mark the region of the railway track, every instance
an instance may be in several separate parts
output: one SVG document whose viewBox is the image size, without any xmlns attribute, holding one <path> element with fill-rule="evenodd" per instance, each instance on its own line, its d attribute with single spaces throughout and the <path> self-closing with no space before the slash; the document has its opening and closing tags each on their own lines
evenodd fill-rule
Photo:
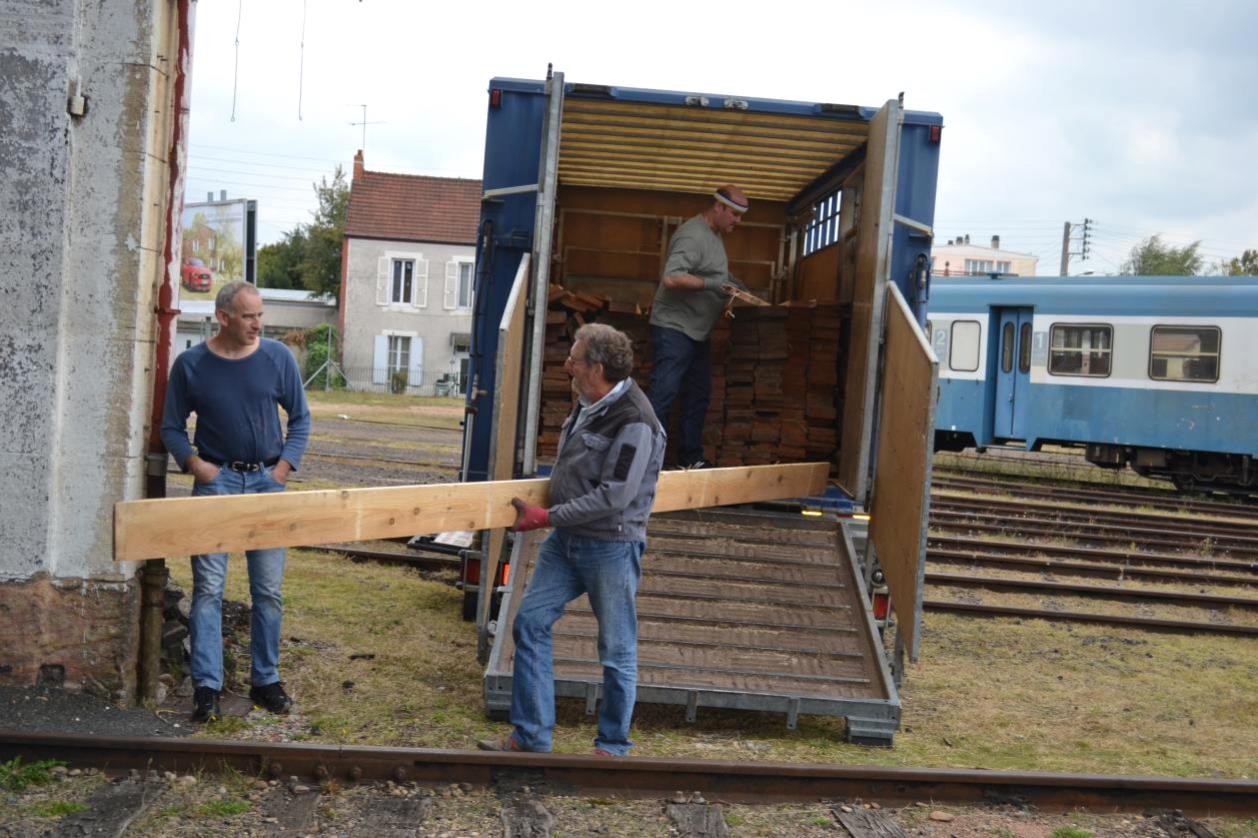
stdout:
<svg viewBox="0 0 1258 838">
<path fill-rule="evenodd" d="M 1058 544 L 1025 542 L 1010 540 L 979 539 L 945 534 L 929 534 L 928 539 L 928 561 L 935 552 L 940 557 L 958 558 L 958 554 L 976 561 L 1008 557 L 1058 557 L 1064 560 L 1085 560 L 1106 564 L 1117 570 L 1157 568 L 1210 573 L 1212 580 L 1228 580 L 1237 584 L 1258 585 L 1258 561 L 1248 559 L 1171 553 L 1154 553 Z"/>
<path fill-rule="evenodd" d="M 1114 510 L 1093 508 L 1085 509 L 1067 507 L 1043 501 L 990 497 L 978 498 L 958 496 L 950 493 L 937 493 L 932 499 L 931 510 L 956 514 L 995 515 L 999 520 L 1015 522 L 1019 520 L 1101 525 L 1152 528 L 1209 538 L 1235 540 L 1243 544 L 1258 542 L 1258 521 L 1224 520 L 1204 520 L 1178 516 L 1171 516 L 1158 512 L 1119 512 Z"/>
<path fill-rule="evenodd" d="M 93 767 L 110 772 L 149 770 L 182 772 L 231 770 L 249 776 L 298 776 L 313 780 L 466 783 L 482 787 L 518 787 L 522 781 L 537 791 L 589 797 L 665 797 L 679 789 L 701 792 L 710 799 L 737 802 L 774 802 L 855 799 L 903 804 L 923 800 L 968 804 L 1009 803 L 1052 811 L 1143 811 L 1147 809 L 1177 809 L 1196 816 L 1227 815 L 1243 817 L 1258 815 L 1258 781 L 1238 780 L 786 763 L 767 763 L 645 758 L 611 759 L 585 755 L 469 752 L 430 749 L 75 735 L 0 731 L 0 759 L 57 759 L 79 768 Z"/>
<path fill-rule="evenodd" d="M 1258 557 L 1258 539 L 1174 528 L 1144 528 L 1129 524 L 1061 520 L 1050 517 L 1028 518 L 1012 518 L 1000 515 L 969 512 L 954 512 L 947 509 L 931 508 L 931 528 L 938 532 L 1053 538 L 1068 538 L 1077 542 L 1098 545 L 1120 545 L 1147 550 L 1205 551 L 1231 557 Z"/>
<path fill-rule="evenodd" d="M 987 478 L 940 469 L 932 474 L 932 488 L 1005 495 L 1013 494 L 1022 497 L 1044 497 L 1056 502 L 1099 503 L 1115 505 L 1134 506 L 1180 511 L 1224 517 L 1253 517 L 1254 505 L 1240 502 L 1213 501 L 1184 497 L 1173 492 L 1152 489 L 1128 488 L 1123 489 L 1082 487 L 1076 483 L 1038 479 L 1025 479 L 1007 476 Z"/>
</svg>

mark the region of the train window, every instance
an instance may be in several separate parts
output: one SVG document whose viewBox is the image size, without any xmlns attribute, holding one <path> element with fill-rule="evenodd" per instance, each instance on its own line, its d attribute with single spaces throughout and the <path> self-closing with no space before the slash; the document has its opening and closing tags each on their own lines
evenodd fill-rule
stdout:
<svg viewBox="0 0 1258 838">
<path fill-rule="evenodd" d="M 1032 336 L 1032 325 L 1028 322 L 1023 322 L 1020 328 L 1019 351 L 1019 371 L 1022 373 L 1028 373 L 1030 369 L 1031 348 Z"/>
<path fill-rule="evenodd" d="M 1003 373 L 1007 373 L 1011 372 L 1013 364 L 1014 346 L 1014 324 L 1006 322 L 1002 328 L 1001 369 Z"/>
<path fill-rule="evenodd" d="M 1157 380 L 1216 382 L 1219 376 L 1221 330 L 1216 327 L 1172 326 L 1154 326 L 1151 332 L 1149 372 L 1150 378 Z"/>
<path fill-rule="evenodd" d="M 951 330 L 951 348 L 949 358 L 949 365 L 952 370 L 958 371 L 972 372 L 978 370 L 980 335 L 980 325 L 978 321 L 967 321 L 954 321 Z"/>
<path fill-rule="evenodd" d="M 1109 375 L 1111 367 L 1112 327 L 1108 325 L 1086 324 L 1054 324 L 1051 330 L 1048 372 L 1054 375 L 1067 375 L 1105 377 Z"/>
</svg>

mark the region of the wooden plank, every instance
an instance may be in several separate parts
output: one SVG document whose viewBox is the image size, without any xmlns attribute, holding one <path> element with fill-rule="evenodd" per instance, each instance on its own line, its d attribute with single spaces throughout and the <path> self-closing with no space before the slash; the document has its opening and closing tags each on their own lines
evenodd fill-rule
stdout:
<svg viewBox="0 0 1258 838">
<path fill-rule="evenodd" d="M 114 561 L 146 560 L 171 556 L 389 538 L 451 531 L 510 527 L 516 516 L 509 499 L 518 496 L 533 504 L 549 505 L 548 479 L 536 479 L 293 492 L 278 494 L 211 496 L 123 501 L 114 506 Z M 662 472 L 659 478 L 654 511 L 660 512 L 818 495 L 825 491 L 828 467 L 824 462 Z"/>
<path fill-rule="evenodd" d="M 929 501 L 930 467 L 933 444 L 934 404 L 939 365 L 896 285 L 889 285 L 884 356 L 886 366 L 883 378 L 875 482 L 871 512 L 869 535 L 886 578 L 910 660 L 916 660 L 919 649 Z"/>
</svg>

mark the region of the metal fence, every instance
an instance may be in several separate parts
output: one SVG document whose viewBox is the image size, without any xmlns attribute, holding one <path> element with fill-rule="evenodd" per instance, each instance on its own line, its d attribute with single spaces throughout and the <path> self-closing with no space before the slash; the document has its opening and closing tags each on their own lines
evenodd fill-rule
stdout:
<svg viewBox="0 0 1258 838">
<path fill-rule="evenodd" d="M 455 372 L 436 372 L 424 371 L 418 374 L 413 370 L 368 366 L 344 366 L 332 364 L 309 374 L 305 384 L 307 390 L 329 390 L 342 389 L 356 391 L 415 396 L 432 396 L 462 398 L 466 393 L 467 378 Z"/>
</svg>

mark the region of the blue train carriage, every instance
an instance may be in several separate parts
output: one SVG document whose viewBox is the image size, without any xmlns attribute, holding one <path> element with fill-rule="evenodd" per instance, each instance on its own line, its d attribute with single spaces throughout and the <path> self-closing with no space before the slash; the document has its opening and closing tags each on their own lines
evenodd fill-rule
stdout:
<svg viewBox="0 0 1258 838">
<path fill-rule="evenodd" d="M 643 331 L 673 230 L 704 207 L 717 187 L 733 182 L 750 195 L 752 208 L 725 243 L 733 271 L 759 296 L 776 304 L 818 301 L 837 314 L 810 348 L 822 347 L 820 392 L 808 391 L 833 416 L 809 438 L 827 449 L 804 459 L 832 459 L 834 480 L 846 497 L 878 507 L 871 535 L 892 590 L 903 647 L 916 658 L 923 574 L 934 362 L 922 332 L 942 123 L 938 114 L 905 110 L 898 99 L 870 107 L 569 83 L 557 72 L 544 80 L 494 79 L 489 84 L 483 198 L 478 247 L 463 469 L 464 481 L 509 479 L 543 473 L 571 401 L 562 342 L 546 343 L 569 315 L 547 309 L 550 294 L 593 294 L 609 303 L 584 315 Z M 727 706 L 847 715 L 851 739 L 890 742 L 900 707 L 867 600 L 842 606 L 852 629 L 828 635 L 863 647 L 840 658 L 854 669 L 814 689 L 715 687 L 681 689 L 679 672 L 640 688 L 640 698 L 698 706 Z M 501 712 L 510 680 L 509 631 L 510 599 L 527 575 L 532 541 L 482 533 L 479 561 L 464 568 L 488 667 L 485 698 L 490 712 Z M 560 694 L 590 695 L 579 676 L 556 673 Z M 769 528 L 797 526 L 803 517 L 796 511 L 757 519 Z M 479 580 L 489 580 L 505 594 L 500 611 Z M 843 594 L 868 599 L 859 581 Z M 496 569 L 509 558 L 510 582 Z"/>
<path fill-rule="evenodd" d="M 1049 444 L 1082 446 L 1090 463 L 1110 468 L 1129 466 L 1141 476 L 1169 480 L 1182 490 L 1211 490 L 1250 495 L 1258 493 L 1258 285 L 1251 277 L 1048 277 L 934 278 L 927 331 L 940 363 L 940 391 L 936 414 L 935 450 L 954 450 L 1003 444 L 1024 444 L 1029 451 Z"/>
</svg>

